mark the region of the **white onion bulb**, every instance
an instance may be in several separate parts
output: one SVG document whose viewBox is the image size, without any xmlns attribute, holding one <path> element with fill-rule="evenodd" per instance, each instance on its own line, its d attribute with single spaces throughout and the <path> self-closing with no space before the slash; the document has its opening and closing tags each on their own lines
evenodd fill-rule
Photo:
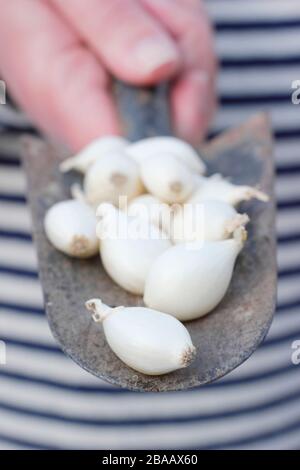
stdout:
<svg viewBox="0 0 300 470">
<path fill-rule="evenodd" d="M 191 145 L 184 141 L 172 136 L 157 136 L 143 139 L 131 144 L 126 149 L 126 151 L 139 165 L 147 159 L 157 156 L 161 159 L 164 153 L 170 153 L 177 157 L 178 159 L 192 171 L 200 174 L 204 174 L 206 170 L 205 165 L 198 154 Z"/>
<path fill-rule="evenodd" d="M 209 200 L 219 200 L 235 206 L 243 201 L 247 201 L 253 199 L 257 199 L 265 202 L 269 200 L 268 195 L 256 188 L 244 185 L 235 185 L 220 175 L 216 174 L 208 178 L 202 177 L 197 177 L 198 188 L 189 200 L 188 203 L 197 203 Z"/>
<path fill-rule="evenodd" d="M 104 268 L 113 280 L 124 289 L 132 293 L 143 295 L 145 280 L 149 270 L 156 258 L 172 245 L 166 235 L 153 225 L 136 217 L 129 217 L 124 213 L 118 210 L 113 205 L 106 203 L 102 203 L 97 210 L 97 216 L 100 219 L 97 225 L 97 234 L 101 242 L 101 257 Z"/>
<path fill-rule="evenodd" d="M 235 234 L 235 238 L 216 242 L 197 242 L 175 245 L 157 258 L 149 271 L 145 285 L 144 301 L 147 306 L 170 314 L 182 321 L 190 320 L 204 316 L 215 308 L 223 298 L 227 291 L 231 280 L 236 259 L 242 247 L 246 233 L 244 228 L 240 228 Z"/>
<path fill-rule="evenodd" d="M 148 191 L 162 201 L 168 203 L 184 203 L 192 193 L 195 187 L 195 180 L 192 173 L 189 168 L 184 165 L 177 157 L 171 154 L 164 154 L 162 155 L 155 155 L 151 158 L 147 159 L 141 163 L 140 168 L 141 177 L 144 184 Z"/>
<path fill-rule="evenodd" d="M 173 317 L 164 313 L 141 307 L 123 307 L 111 308 L 102 303 L 100 299 L 92 299 L 86 302 L 87 309 L 93 312 L 93 317 L 96 322 L 102 322 L 104 331 L 108 344 L 116 355 L 126 364 L 133 369 L 142 373 L 150 375 L 159 375 L 168 373 L 181 368 L 187 367 L 194 359 L 196 351 L 187 329 L 177 320 Z"/>
<path fill-rule="evenodd" d="M 96 235 L 96 218 L 94 210 L 82 201 L 74 200 L 66 200 L 53 205 L 46 214 L 44 222 L 45 231 L 48 239 L 58 250 L 72 257 L 85 258 L 95 255 L 99 250 L 99 241 Z"/>
<path fill-rule="evenodd" d="M 143 192 L 143 187 L 140 178 L 137 164 L 132 160 L 123 152 L 120 151 L 104 155 L 101 159 L 96 160 L 88 169 L 85 175 L 83 187 L 87 202 L 93 205 L 97 205 L 103 202 L 110 202 L 118 206 L 120 197 L 125 196 L 130 200 Z"/>
<path fill-rule="evenodd" d="M 172 239 L 174 243 L 190 242 L 195 241 L 214 241 L 223 240 L 229 238 L 234 231 L 241 226 L 245 226 L 249 220 L 248 214 L 239 214 L 230 204 L 220 201 L 205 201 L 197 204 L 187 204 L 177 209 L 172 220 Z"/>
<path fill-rule="evenodd" d="M 129 203 L 127 211 L 127 216 L 133 216 L 141 218 L 151 223 L 167 233 L 169 233 L 171 224 L 171 209 L 169 205 L 161 202 L 158 198 L 149 194 L 144 194 L 135 198 Z"/>
<path fill-rule="evenodd" d="M 91 165 L 98 159 L 109 153 L 125 149 L 129 143 L 127 140 L 119 136 L 105 136 L 97 139 L 93 141 L 88 145 L 82 149 L 79 153 L 63 161 L 60 165 L 60 169 L 63 173 L 71 170 L 75 170 L 80 172 L 84 174 Z"/>
</svg>

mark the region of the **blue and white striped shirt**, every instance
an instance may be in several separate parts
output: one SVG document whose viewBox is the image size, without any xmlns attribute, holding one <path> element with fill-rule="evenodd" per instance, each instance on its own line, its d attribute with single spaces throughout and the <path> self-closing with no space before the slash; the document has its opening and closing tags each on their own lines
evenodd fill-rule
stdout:
<svg viewBox="0 0 300 470">
<path fill-rule="evenodd" d="M 292 81 L 300 78 L 300 0 L 209 0 L 207 6 L 216 27 L 217 50 L 222 64 L 218 83 L 221 106 L 211 131 L 216 132 L 241 123 L 256 112 L 266 108 L 271 114 L 276 140 L 275 155 L 277 167 L 279 292 L 277 314 L 266 341 L 246 363 L 223 379 L 211 385 L 189 391 L 163 394 L 141 394 L 115 388 L 84 372 L 61 352 L 51 336 L 44 314 L 41 288 L 38 280 L 36 259 L 31 237 L 30 215 L 25 200 L 25 180 L 17 158 L 14 135 L 29 126 L 25 118 L 7 106 L 0 106 L 0 297 L 0 338 L 7 344 L 7 364 L 0 366 L 0 449 L 72 449 L 128 449 L 185 449 L 291 449 L 300 448 L 300 367 L 291 362 L 293 340 L 300 340 L 300 183 L 300 107 L 291 103 Z"/>
</svg>

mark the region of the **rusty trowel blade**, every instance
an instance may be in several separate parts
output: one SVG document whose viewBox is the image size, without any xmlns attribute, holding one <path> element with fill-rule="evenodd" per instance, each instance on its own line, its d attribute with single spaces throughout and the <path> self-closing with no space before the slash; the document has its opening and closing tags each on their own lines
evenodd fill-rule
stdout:
<svg viewBox="0 0 300 470">
<path fill-rule="evenodd" d="M 196 360 L 190 367 L 162 376 L 154 377 L 141 374 L 127 367 L 116 357 L 107 344 L 101 327 L 92 321 L 84 306 L 85 301 L 92 297 L 99 297 L 108 305 L 142 305 L 141 298 L 128 294 L 112 282 L 103 269 L 98 256 L 87 261 L 68 258 L 48 243 L 43 226 L 45 212 L 56 202 L 69 197 L 69 186 L 73 179 L 73 175 L 63 176 L 58 171 L 59 150 L 42 141 L 29 137 L 23 139 L 23 158 L 28 181 L 28 199 L 32 212 L 34 240 L 38 254 L 40 279 L 42 284 L 47 315 L 52 332 L 64 352 L 87 371 L 118 386 L 134 390 L 151 391 L 163 391 L 180 390 L 205 384 L 225 375 L 244 361 L 253 353 L 267 333 L 274 313 L 276 293 L 276 272 L 273 179 L 272 141 L 268 120 L 265 115 L 258 115 L 239 128 L 229 131 L 218 137 L 203 149 L 210 172 L 218 171 L 233 177 L 234 182 L 259 186 L 270 195 L 270 202 L 264 203 L 255 201 L 245 204 L 244 209 L 250 214 L 249 238 L 236 266 L 230 290 L 220 305 L 210 314 L 203 318 L 186 324 L 198 352 Z"/>
</svg>

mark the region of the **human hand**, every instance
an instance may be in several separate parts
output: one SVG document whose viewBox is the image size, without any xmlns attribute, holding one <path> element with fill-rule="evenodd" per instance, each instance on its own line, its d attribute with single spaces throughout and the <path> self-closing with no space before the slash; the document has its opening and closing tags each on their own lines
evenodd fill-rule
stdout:
<svg viewBox="0 0 300 470">
<path fill-rule="evenodd" d="M 171 108 L 174 130 L 180 136 L 194 143 L 205 134 L 215 107 L 214 81 L 216 69 L 211 29 L 200 0 L 9 0 L 0 0 L 1 21 L 0 34 L 0 72 L 13 96 L 40 128 L 69 145 L 75 151 L 101 135 L 122 133 L 116 108 L 110 88 L 111 75 L 136 86 L 153 84 L 176 77 L 171 92 Z"/>
</svg>

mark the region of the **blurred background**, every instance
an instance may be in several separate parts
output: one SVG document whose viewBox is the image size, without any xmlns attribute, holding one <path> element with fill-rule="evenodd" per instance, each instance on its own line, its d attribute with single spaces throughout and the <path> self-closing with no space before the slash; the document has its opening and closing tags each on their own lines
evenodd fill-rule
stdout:
<svg viewBox="0 0 300 470">
<path fill-rule="evenodd" d="M 115 388 L 85 373 L 62 353 L 53 340 L 44 315 L 41 288 L 38 280 L 36 258 L 31 236 L 30 218 L 25 198 L 25 182 L 18 156 L 18 136 L 23 132 L 34 132 L 34 128 L 24 115 L 13 107 L 8 99 L 6 105 L 0 105 L 0 339 L 6 343 L 6 364 L 0 364 L 0 449 L 83 449 L 87 448 L 100 449 L 295 449 L 300 448 L 300 366 L 292 362 L 293 342 L 300 339 L 300 183 L 300 107 L 292 102 L 292 82 L 300 78 L 300 0 L 208 0 L 206 5 L 215 30 L 217 52 L 220 62 L 218 89 L 220 106 L 210 131 L 211 136 L 240 123 L 262 109 L 270 112 L 276 142 L 274 153 L 277 170 L 276 192 L 278 204 L 278 248 L 279 284 L 277 313 L 267 339 L 247 362 L 225 378 L 209 386 L 184 392 L 161 394 L 141 394 Z"/>
</svg>

